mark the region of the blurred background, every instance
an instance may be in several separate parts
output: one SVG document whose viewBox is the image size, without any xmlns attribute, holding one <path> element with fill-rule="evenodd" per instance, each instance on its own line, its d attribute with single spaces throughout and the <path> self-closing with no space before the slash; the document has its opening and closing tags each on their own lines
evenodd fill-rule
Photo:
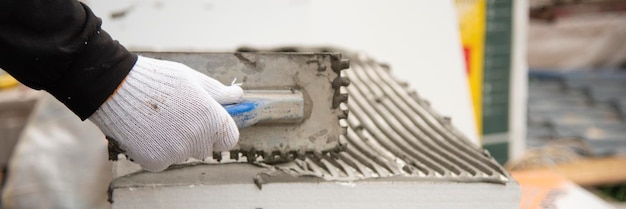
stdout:
<svg viewBox="0 0 626 209">
<path fill-rule="evenodd" d="M 279 0 L 269 1 L 247 0 L 229 1 L 207 0 L 84 0 L 103 21 L 103 29 L 132 51 L 226 52 L 242 47 L 271 48 L 293 46 L 311 47 L 326 46 L 364 53 L 389 65 L 393 74 L 413 88 L 443 115 L 451 117 L 453 123 L 471 142 L 488 150 L 495 159 L 509 170 L 522 186 L 522 208 L 626 208 L 626 79 L 626 0 L 468 0 L 420 1 L 400 0 L 388 1 Z M 106 150 L 96 127 L 82 127 L 77 116 L 46 123 L 46 131 L 36 130 L 25 133 L 30 123 L 37 123 L 37 104 L 43 94 L 26 88 L 0 70 L 0 181 L 3 187 L 28 187 L 24 191 L 36 191 L 36 182 L 51 187 L 64 187 L 79 181 L 88 182 L 89 188 L 73 189 L 94 193 L 93 188 L 106 188 L 109 164 L 106 160 Z M 90 145 L 74 145 L 69 141 L 56 142 L 45 139 L 47 135 L 64 136 L 73 132 L 54 132 L 56 126 L 75 127 L 76 132 L 90 132 L 97 139 L 76 141 Z M 78 165 L 87 173 L 101 171 L 87 178 L 73 167 Z M 11 182 L 8 174 L 32 176 Z M 84 153 L 92 153 L 93 157 L 84 157 Z M 44 140 L 31 140 L 33 135 Z M 62 125 L 58 121 L 75 125 Z"/>
</svg>

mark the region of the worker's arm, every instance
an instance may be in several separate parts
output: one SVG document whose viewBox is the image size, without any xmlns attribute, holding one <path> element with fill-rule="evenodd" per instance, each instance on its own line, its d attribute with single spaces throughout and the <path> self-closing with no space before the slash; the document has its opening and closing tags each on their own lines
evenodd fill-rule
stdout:
<svg viewBox="0 0 626 209">
<path fill-rule="evenodd" d="M 48 0 L 44 1 L 24 0 L 2 0 L 0 4 L 0 67 L 24 84 L 32 88 L 46 90 L 63 103 L 83 120 L 89 117 L 115 90 L 135 64 L 137 57 L 129 52 L 100 28 L 102 22 L 87 7 L 75 0 Z"/>
<path fill-rule="evenodd" d="M 211 155 L 213 151 L 222 151 L 232 148 L 238 140 L 239 132 L 233 120 L 221 105 L 240 101 L 244 91 L 238 86 L 227 86 L 182 64 L 136 56 L 129 52 L 100 28 L 101 22 L 88 7 L 75 0 L 2 0 L 0 4 L 0 67 L 29 87 L 48 91 L 84 120 L 88 118 L 93 122 L 108 136 L 116 140 L 120 147 L 128 156 L 147 170 L 159 171 L 174 163 L 179 163 L 190 157 L 203 159 Z"/>
</svg>

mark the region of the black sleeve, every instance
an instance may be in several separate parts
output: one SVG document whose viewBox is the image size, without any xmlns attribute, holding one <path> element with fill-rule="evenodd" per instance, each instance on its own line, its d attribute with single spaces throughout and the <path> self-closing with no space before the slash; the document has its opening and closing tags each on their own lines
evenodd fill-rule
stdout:
<svg viewBox="0 0 626 209">
<path fill-rule="evenodd" d="M 97 110 L 116 89 L 134 65 L 138 57 L 131 53 L 101 29 L 101 20 L 85 5 L 75 0 L 1 0 L 0 5 L 0 67 L 22 83 L 34 89 L 42 89 L 50 93 L 63 103 L 83 120 L 87 118 Z"/>
</svg>

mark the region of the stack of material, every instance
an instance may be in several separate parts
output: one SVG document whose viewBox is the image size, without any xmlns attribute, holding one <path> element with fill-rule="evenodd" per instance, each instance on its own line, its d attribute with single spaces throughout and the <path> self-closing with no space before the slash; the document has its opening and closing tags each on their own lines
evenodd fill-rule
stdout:
<svg viewBox="0 0 626 209">
<path fill-rule="evenodd" d="M 564 138 L 578 138 L 590 146 L 592 155 L 626 154 L 626 123 L 624 119 L 626 112 L 626 72 L 613 70 L 561 72 L 541 71 L 537 70 L 530 74 L 529 91 L 529 98 L 528 143 L 529 147 L 539 147 Z"/>
<path fill-rule="evenodd" d="M 626 181 L 624 164 L 626 163 L 626 122 L 624 118 L 626 114 L 626 72 L 618 70 L 599 69 L 582 71 L 558 72 L 551 70 L 535 70 L 530 72 L 529 93 L 527 143 L 529 148 L 523 157 L 506 165 L 512 170 L 519 170 L 545 172 L 549 171 L 556 172 L 576 184 L 583 186 L 599 186 L 621 184 Z"/>
<path fill-rule="evenodd" d="M 142 172 L 137 165 L 123 159 L 114 164 L 114 179 L 111 184 L 111 199 L 115 208 L 276 208 L 519 208 L 519 186 L 488 153 L 474 146 L 451 125 L 450 119 L 439 116 L 423 99 L 405 85 L 392 78 L 388 68 L 365 56 L 341 52 L 351 60 L 351 68 L 343 72 L 353 82 L 347 89 L 350 99 L 346 108 L 350 113 L 347 133 L 343 139 L 347 144 L 346 150 L 340 153 L 310 154 L 304 158 L 285 163 L 271 165 L 260 163 L 223 162 L 219 163 L 212 159 L 175 166 L 161 173 Z M 195 60 L 181 60 L 191 64 Z"/>
</svg>

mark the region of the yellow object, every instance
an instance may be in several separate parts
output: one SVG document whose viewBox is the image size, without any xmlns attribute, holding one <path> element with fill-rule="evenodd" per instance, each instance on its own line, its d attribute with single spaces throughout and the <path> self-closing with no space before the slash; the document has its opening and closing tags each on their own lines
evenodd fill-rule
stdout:
<svg viewBox="0 0 626 209">
<path fill-rule="evenodd" d="M 0 89 L 2 89 L 14 87 L 18 85 L 19 83 L 16 79 L 9 75 L 0 71 Z"/>
<path fill-rule="evenodd" d="M 460 27 L 461 40 L 463 45 L 463 51 L 465 56 L 467 73 L 471 91 L 477 129 L 478 134 L 482 136 L 482 99 L 483 77 L 483 60 L 485 32 L 485 25 L 486 19 L 485 15 L 486 5 L 486 0 L 455 0 Z"/>
</svg>

